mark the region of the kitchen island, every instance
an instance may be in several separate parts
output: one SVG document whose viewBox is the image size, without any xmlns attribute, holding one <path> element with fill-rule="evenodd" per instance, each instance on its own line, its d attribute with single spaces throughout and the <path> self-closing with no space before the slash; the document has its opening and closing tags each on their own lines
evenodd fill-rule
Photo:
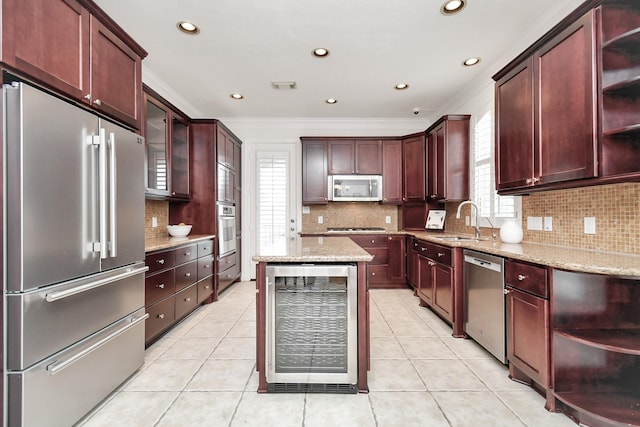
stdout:
<svg viewBox="0 0 640 427">
<path fill-rule="evenodd" d="M 252 259 L 258 262 L 256 274 L 256 322 L 257 326 L 256 343 L 257 369 L 259 376 L 258 392 L 278 391 L 323 392 L 368 392 L 367 375 L 369 368 L 369 298 L 367 282 L 367 263 L 374 259 L 371 255 L 347 237 L 298 237 L 281 246 L 261 249 Z M 274 344 L 277 324 L 283 321 L 275 315 L 274 279 L 267 273 L 277 267 L 282 271 L 299 268 L 304 273 L 301 278 L 293 275 L 281 280 L 285 298 L 294 298 L 296 303 L 310 296 L 314 299 L 313 303 L 293 305 L 306 313 L 297 320 L 300 324 L 293 333 L 289 330 L 279 333 L 279 344 Z M 299 361 L 301 356 L 308 365 L 307 380 L 296 379 L 305 375 L 300 372 L 300 365 L 293 368 L 283 368 L 280 377 L 286 377 L 296 370 L 291 383 L 278 380 L 269 384 L 267 380 L 267 369 L 275 369 L 266 362 L 274 358 L 274 346 L 279 346 L 285 356 Z M 293 352 L 281 342 L 290 339 L 283 334 L 297 334 L 290 340 L 299 348 L 307 343 L 309 333 L 305 336 L 300 334 L 313 329 L 308 327 L 308 322 L 315 322 L 316 327 L 320 321 L 331 327 L 323 327 L 311 350 Z M 343 337 L 349 336 L 350 345 L 348 357 L 355 357 L 355 363 L 342 363 L 336 355 L 318 354 L 323 351 L 333 352 L 332 348 L 341 347 Z M 343 369 L 356 377 L 354 383 L 345 389 L 341 375 Z M 328 272 L 322 277 L 312 277 L 306 274 L 309 268 Z M 348 278 L 336 272 L 344 269 L 353 272 Z M 342 332 L 342 322 L 355 333 Z M 327 368 L 328 365 L 341 365 L 337 372 Z M 351 299 L 342 304 L 342 293 Z M 332 303 L 336 298 L 340 301 L 334 306 L 327 305 Z M 322 380 L 312 379 L 317 372 Z M 317 368 L 318 363 L 327 365 Z M 329 335 L 335 330 L 335 337 Z"/>
</svg>

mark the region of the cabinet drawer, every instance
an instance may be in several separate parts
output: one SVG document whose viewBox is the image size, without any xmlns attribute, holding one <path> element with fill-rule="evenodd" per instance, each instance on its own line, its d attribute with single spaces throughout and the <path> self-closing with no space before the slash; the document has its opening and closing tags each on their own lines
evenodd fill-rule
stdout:
<svg viewBox="0 0 640 427">
<path fill-rule="evenodd" d="M 193 285 L 179 292 L 175 296 L 175 313 L 176 319 L 180 319 L 187 314 L 197 307 L 198 303 L 197 299 L 198 285 Z"/>
<path fill-rule="evenodd" d="M 165 252 L 160 252 L 149 254 L 145 257 L 145 263 L 149 268 L 146 275 L 149 275 L 155 272 L 166 269 L 171 268 L 175 265 L 175 256 L 174 251 L 163 251 Z"/>
<path fill-rule="evenodd" d="M 213 253 L 213 240 L 210 240 L 198 243 L 197 247 L 197 251 L 198 257 L 202 257 Z"/>
<path fill-rule="evenodd" d="M 145 279 L 145 306 L 150 306 L 175 292 L 175 281 L 174 270 L 172 269 L 150 276 Z"/>
<path fill-rule="evenodd" d="M 441 264 L 451 267 L 452 263 L 452 252 L 451 248 L 435 245 L 428 244 L 428 257 Z"/>
<path fill-rule="evenodd" d="M 547 269 L 542 266 L 527 264 L 511 260 L 507 260 L 505 268 L 505 274 L 506 284 L 512 287 L 541 297 L 547 299 L 549 298 L 548 279 Z"/>
<path fill-rule="evenodd" d="M 222 272 L 236 265 L 236 254 L 234 253 L 220 259 L 218 263 L 218 273 Z"/>
<path fill-rule="evenodd" d="M 214 264 L 213 255 L 209 255 L 198 259 L 197 264 L 197 275 L 198 281 L 202 279 L 213 274 L 213 268 Z"/>
<path fill-rule="evenodd" d="M 191 261 L 196 259 L 198 255 L 197 250 L 197 245 L 189 245 L 191 246 L 186 246 L 175 249 L 175 264 L 178 265 Z"/>
<path fill-rule="evenodd" d="M 196 282 L 197 276 L 198 265 L 196 261 L 193 261 L 186 264 L 176 267 L 175 272 L 175 286 L 176 292 Z"/>
<path fill-rule="evenodd" d="M 368 279 L 370 284 L 387 283 L 388 281 L 388 265 L 369 265 L 368 270 Z"/>
<path fill-rule="evenodd" d="M 197 301 L 199 305 L 201 303 L 208 298 L 213 294 L 214 282 L 214 276 L 210 276 L 198 282 L 197 287 L 198 288 L 197 293 Z"/>
<path fill-rule="evenodd" d="M 388 237 L 385 235 L 353 235 L 349 236 L 352 240 L 360 246 L 364 248 L 375 247 L 388 247 Z"/>
<path fill-rule="evenodd" d="M 172 296 L 152 306 L 147 308 L 146 312 L 149 313 L 149 317 L 146 321 L 145 328 L 145 339 L 147 343 L 172 325 L 175 319 L 175 297 Z"/>
</svg>

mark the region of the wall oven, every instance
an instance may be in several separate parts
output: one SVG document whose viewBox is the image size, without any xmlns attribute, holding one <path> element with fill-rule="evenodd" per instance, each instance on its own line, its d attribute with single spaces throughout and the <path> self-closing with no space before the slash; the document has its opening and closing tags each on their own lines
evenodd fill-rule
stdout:
<svg viewBox="0 0 640 427">
<path fill-rule="evenodd" d="M 278 264 L 266 266 L 267 292 L 266 317 L 266 370 L 267 392 L 302 392 L 357 393 L 357 267 L 352 264 Z"/>
<path fill-rule="evenodd" d="M 236 223 L 235 206 L 219 204 L 218 207 L 218 232 L 219 256 L 221 257 L 225 255 L 230 254 L 236 251 Z"/>
</svg>

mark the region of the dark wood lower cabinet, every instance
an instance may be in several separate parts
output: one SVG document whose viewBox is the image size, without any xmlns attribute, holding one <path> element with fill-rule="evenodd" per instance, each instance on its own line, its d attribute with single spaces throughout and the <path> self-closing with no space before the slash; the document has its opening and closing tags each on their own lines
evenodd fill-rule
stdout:
<svg viewBox="0 0 640 427">
<path fill-rule="evenodd" d="M 374 255 L 374 259 L 369 263 L 367 269 L 368 283 L 371 288 L 402 288 L 406 287 L 406 262 L 405 258 L 406 252 L 406 237 L 403 235 L 394 235 L 376 234 L 368 235 L 359 234 L 348 236 L 355 242 L 369 253 Z"/>
<path fill-rule="evenodd" d="M 145 324 L 145 342 L 147 346 L 159 338 L 180 320 L 199 306 L 203 302 L 210 301 L 214 293 L 213 256 L 213 239 L 208 239 L 176 247 L 147 253 L 146 258 L 146 263 L 150 268 L 146 275 L 145 282 L 145 300 L 146 312 L 150 315 Z"/>
</svg>

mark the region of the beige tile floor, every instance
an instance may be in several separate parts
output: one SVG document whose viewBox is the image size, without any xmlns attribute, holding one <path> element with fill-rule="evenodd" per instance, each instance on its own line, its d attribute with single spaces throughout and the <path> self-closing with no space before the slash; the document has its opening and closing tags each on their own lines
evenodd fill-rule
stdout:
<svg viewBox="0 0 640 427">
<path fill-rule="evenodd" d="M 507 379 L 507 369 L 473 341 L 453 338 L 449 327 L 429 310 L 420 306 L 410 290 L 371 290 L 371 369 L 369 376 L 370 393 L 353 395 L 317 394 L 257 394 L 257 375 L 255 371 L 255 282 L 241 282 L 222 293 L 218 302 L 200 308 L 147 350 L 144 366 L 80 423 L 83 427 L 112 426 L 140 427 L 253 426 L 343 427 L 476 426 L 576 426 L 566 416 L 547 412 L 544 408 L 544 399 L 530 389 Z"/>
</svg>

